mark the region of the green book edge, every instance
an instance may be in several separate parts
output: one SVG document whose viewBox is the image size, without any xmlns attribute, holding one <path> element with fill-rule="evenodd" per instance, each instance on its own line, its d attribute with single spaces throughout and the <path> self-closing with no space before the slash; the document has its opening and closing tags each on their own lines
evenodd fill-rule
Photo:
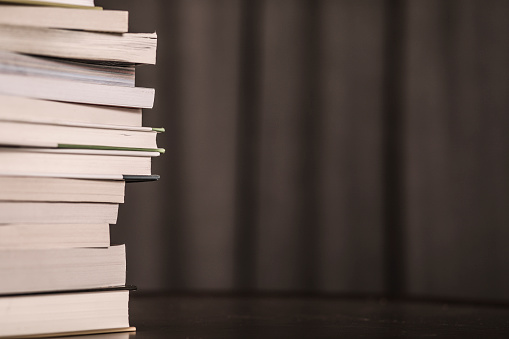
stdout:
<svg viewBox="0 0 509 339">
<path fill-rule="evenodd" d="M 154 128 L 153 126 L 152 131 L 153 131 L 161 133 L 165 132 L 165 128 Z"/>
<path fill-rule="evenodd" d="M 107 146 L 93 145 L 86 145 L 64 144 L 58 144 L 58 148 L 69 149 L 83 149 L 106 150 L 112 150 L 133 151 L 156 152 L 163 154 L 165 153 L 165 149 L 163 148 L 142 148 L 120 147 Z"/>
<path fill-rule="evenodd" d="M 94 7 L 75 5 L 67 4 L 63 4 L 48 2 L 35 1 L 27 0 L 0 0 L 0 3 L 7 3 L 14 4 L 29 5 L 38 6 L 57 7 L 70 8 L 81 9 L 100 10 L 104 9 L 101 7 L 97 7 L 99 6 Z"/>
</svg>

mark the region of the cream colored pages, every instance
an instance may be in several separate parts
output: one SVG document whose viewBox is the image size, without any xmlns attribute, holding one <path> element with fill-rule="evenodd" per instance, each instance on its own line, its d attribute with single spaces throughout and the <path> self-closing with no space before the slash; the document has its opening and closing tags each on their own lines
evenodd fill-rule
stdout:
<svg viewBox="0 0 509 339">
<path fill-rule="evenodd" d="M 62 7 L 76 8 L 85 9 L 91 9 L 102 10 L 102 7 L 95 7 L 93 0 L 42 0 L 44 1 L 36 0 L 0 0 L 0 3 L 9 3 L 25 5 L 51 6 Z"/>
<path fill-rule="evenodd" d="M 142 33 L 127 33 L 119 34 L 76 31 L 55 29 L 0 25 L 0 49 L 16 52 L 37 55 L 76 59 L 114 61 L 132 63 L 155 64 L 156 60 L 157 37 L 155 33 L 150 34 Z"/>
<path fill-rule="evenodd" d="M 54 333 L 41 334 L 37 335 L 22 336 L 0 337 L 0 338 L 5 339 L 15 339 L 24 338 L 28 339 L 43 338 L 52 338 L 57 337 L 61 339 L 65 339 L 67 337 L 72 337 L 86 335 L 98 335 L 93 337 L 96 339 L 129 339 L 129 332 L 135 332 L 137 328 L 133 327 L 127 327 L 125 328 L 120 328 L 99 330 L 81 331 L 70 332 Z M 105 336 L 99 334 L 110 334 L 112 333 L 117 333 L 117 336 L 113 336 L 109 335 Z"/>
<path fill-rule="evenodd" d="M 94 11 L 71 8 L 48 7 L 34 6 L 18 6 L 2 5 L 0 9 L 0 24 L 35 27 L 69 29 L 105 32 L 124 33 L 128 31 L 128 11 L 113 11 L 109 10 L 101 11 Z"/>
</svg>

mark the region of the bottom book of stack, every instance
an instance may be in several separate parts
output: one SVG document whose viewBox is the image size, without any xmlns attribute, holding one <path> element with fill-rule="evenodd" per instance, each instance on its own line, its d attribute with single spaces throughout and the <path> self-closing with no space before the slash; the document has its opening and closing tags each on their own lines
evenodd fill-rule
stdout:
<svg viewBox="0 0 509 339">
<path fill-rule="evenodd" d="M 45 337 L 70 335 L 134 331 L 135 329 L 129 326 L 128 312 L 129 288 L 107 288 L 100 290 L 58 291 L 41 293 L 14 295 L 5 295 L 0 298 L 0 333 L 2 337 L 15 338 Z"/>
</svg>

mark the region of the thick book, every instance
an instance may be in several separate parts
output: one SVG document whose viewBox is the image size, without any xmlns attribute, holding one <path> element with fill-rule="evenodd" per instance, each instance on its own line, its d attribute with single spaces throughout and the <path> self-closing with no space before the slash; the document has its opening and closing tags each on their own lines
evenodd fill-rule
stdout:
<svg viewBox="0 0 509 339">
<path fill-rule="evenodd" d="M 106 247 L 110 246 L 110 241 L 109 224 L 103 224 L 0 224 L 0 250 L 13 249 L 42 249 L 65 248 L 92 247 Z"/>
<path fill-rule="evenodd" d="M 15 25 L 33 27 L 67 29 L 104 32 L 125 33 L 128 29 L 128 11 L 95 10 L 67 8 L 32 6 L 23 6 L 1 5 L 0 10 L 0 24 L 7 25 Z"/>
<path fill-rule="evenodd" d="M 114 203 L 123 203 L 125 192 L 125 181 L 121 180 L 99 180 L 39 177 L 7 176 L 0 176 L 0 201 L 11 201 L 72 202 L 91 202 Z"/>
<path fill-rule="evenodd" d="M 2 279 L 0 279 L 0 294 L 26 293 L 101 288 L 125 285 L 126 268 L 125 245 L 119 245 L 106 248 L 82 248 L 27 250 L 0 250 L 0 272 L 2 272 Z"/>
<path fill-rule="evenodd" d="M 0 25 L 0 49 L 9 51 L 29 54 L 64 58 L 90 60 L 97 60 L 147 64 L 155 64 L 156 60 L 157 37 L 156 33 L 126 33 L 118 34 L 67 30 L 47 28 L 38 28 L 8 25 Z"/>
<path fill-rule="evenodd" d="M 75 103 L 91 104 L 135 108 L 153 108 L 155 90 L 150 88 L 119 86 L 106 85 L 40 77 L 29 76 L 13 74 L 0 74 L 0 94 L 20 96 L 33 98 Z"/>
<path fill-rule="evenodd" d="M 156 137 L 158 133 L 164 131 L 163 129 L 144 127 L 123 127 L 104 125 L 86 125 L 82 124 L 66 125 L 37 123 L 6 121 L 0 120 L 0 145 L 10 145 L 19 146 L 56 148 L 60 147 L 89 148 L 94 148 L 98 146 L 103 149 L 130 149 L 152 151 L 164 151 L 157 148 Z"/>
<path fill-rule="evenodd" d="M 27 98 L 23 97 L 3 95 L 0 94 L 0 119 L 4 120 L 54 123 L 58 124 L 69 123 L 102 124 L 108 125 L 131 126 L 141 127 L 142 123 L 142 110 L 137 108 L 129 108 L 76 104 Z"/>
<path fill-rule="evenodd" d="M 161 154 L 157 152 L 123 151 L 76 149 L 46 149 L 5 147 L 0 149 L 0 175 L 50 176 L 59 177 L 101 179 L 110 179 L 115 180 L 124 179 L 124 175 L 151 175 L 151 158 Z"/>
<path fill-rule="evenodd" d="M 116 224 L 118 213 L 118 204 L 104 203 L 72 203 L 50 202 L 20 202 L 0 201 L 0 224 L 21 224 L 30 223 L 47 224 L 98 223 Z"/>
<path fill-rule="evenodd" d="M 82 62 L 73 60 L 52 58 L 48 57 L 36 57 L 8 51 L 0 51 L 0 73 L 65 80 L 75 81 L 105 85 L 116 86 L 135 87 L 135 68 L 134 64 L 124 64 L 93 62 Z M 0 13 L 2 13 L 2 8 L 0 5 Z"/>
<path fill-rule="evenodd" d="M 112 290 L 76 292 L 7 296 L 0 296 L 0 338 L 30 338 L 53 337 L 67 335 L 78 335 L 132 331 L 136 329 L 129 326 L 128 306 L 129 300 L 129 290 L 116 290 Z"/>
</svg>

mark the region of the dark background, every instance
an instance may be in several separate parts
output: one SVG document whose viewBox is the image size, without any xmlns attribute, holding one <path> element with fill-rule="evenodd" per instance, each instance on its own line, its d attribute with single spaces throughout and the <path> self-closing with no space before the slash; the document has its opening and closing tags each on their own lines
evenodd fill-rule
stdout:
<svg viewBox="0 0 509 339">
<path fill-rule="evenodd" d="M 114 241 L 128 244 L 128 281 L 143 290 L 214 291 L 294 291 L 409 295 L 509 301 L 509 0 L 418 0 L 411 1 L 323 0 L 97 0 L 97 4 L 110 9 L 130 10 L 130 31 L 159 33 L 158 64 L 137 69 L 137 85 L 157 88 L 155 108 L 144 112 L 144 125 L 167 127 L 157 141 L 168 153 L 153 162 L 153 172 L 161 175 L 160 182 L 128 185 L 118 224 L 112 227 Z"/>
</svg>

